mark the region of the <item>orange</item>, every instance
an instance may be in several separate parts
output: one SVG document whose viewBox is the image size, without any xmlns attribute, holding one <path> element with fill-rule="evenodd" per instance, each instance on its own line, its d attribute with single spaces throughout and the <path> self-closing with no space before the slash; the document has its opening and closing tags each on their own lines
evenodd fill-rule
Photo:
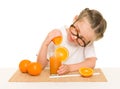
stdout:
<svg viewBox="0 0 120 89">
<path fill-rule="evenodd" d="M 62 36 L 57 36 L 59 37 L 56 37 L 52 40 L 55 45 L 57 45 L 61 44 L 62 40 Z"/>
<path fill-rule="evenodd" d="M 60 46 L 56 48 L 55 51 L 55 56 L 60 58 L 62 60 L 60 61 L 65 61 L 68 57 L 69 56 L 69 52 L 68 49 L 62 46 Z"/>
<path fill-rule="evenodd" d="M 81 76 L 85 77 L 89 77 L 93 75 L 93 71 L 94 72 L 92 68 L 87 68 L 83 67 L 85 68 L 81 68 L 80 67 L 79 72 L 81 75 Z"/>
<path fill-rule="evenodd" d="M 27 69 L 28 65 L 32 62 L 27 59 L 23 59 L 25 60 L 20 61 L 19 66 L 20 71 L 24 73 L 27 73 Z"/>
<path fill-rule="evenodd" d="M 42 70 L 42 67 L 40 63 L 36 62 L 31 62 L 28 67 L 28 73 L 31 75 L 35 76 L 40 74 Z"/>
</svg>

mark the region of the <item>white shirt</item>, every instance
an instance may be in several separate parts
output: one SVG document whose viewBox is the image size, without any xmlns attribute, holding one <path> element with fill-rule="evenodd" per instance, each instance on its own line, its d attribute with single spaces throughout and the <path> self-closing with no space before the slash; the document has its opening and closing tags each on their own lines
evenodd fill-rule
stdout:
<svg viewBox="0 0 120 89">
<path fill-rule="evenodd" d="M 96 57 L 95 52 L 94 46 L 93 43 L 85 47 L 82 47 L 78 45 L 79 46 L 77 46 L 73 44 L 68 41 L 67 36 L 66 28 L 64 26 L 62 29 L 61 27 L 62 37 L 63 35 L 63 40 L 61 44 L 59 45 L 66 47 L 67 48 L 69 52 L 69 56 L 65 62 L 64 60 L 64 64 L 72 64 L 79 63 L 87 58 L 94 57 Z M 52 41 L 48 47 L 48 53 L 47 58 L 49 59 L 50 56 L 53 55 L 54 51 L 56 47 Z"/>
</svg>

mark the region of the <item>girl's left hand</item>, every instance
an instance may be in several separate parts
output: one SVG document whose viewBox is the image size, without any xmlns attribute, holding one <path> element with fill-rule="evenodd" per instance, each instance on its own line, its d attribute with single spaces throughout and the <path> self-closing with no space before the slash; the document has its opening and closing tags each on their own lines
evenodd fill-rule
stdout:
<svg viewBox="0 0 120 89">
<path fill-rule="evenodd" d="M 66 64 L 62 64 L 59 68 L 60 69 L 56 72 L 60 75 L 65 74 L 69 72 L 69 66 Z"/>
</svg>

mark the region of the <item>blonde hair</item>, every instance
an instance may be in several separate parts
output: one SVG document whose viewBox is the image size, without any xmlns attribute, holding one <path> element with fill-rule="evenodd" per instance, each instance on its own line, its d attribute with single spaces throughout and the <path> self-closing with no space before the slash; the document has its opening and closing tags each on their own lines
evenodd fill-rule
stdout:
<svg viewBox="0 0 120 89">
<path fill-rule="evenodd" d="M 101 14 L 101 13 L 96 10 L 90 10 L 89 8 L 85 8 L 80 14 L 78 17 L 77 21 L 80 20 L 85 17 L 89 20 L 88 21 L 91 25 L 91 27 L 94 31 L 96 35 L 96 39 L 94 40 L 98 40 L 101 39 L 104 35 L 105 29 L 106 31 L 107 24 L 106 20 L 105 20 Z M 75 20 L 75 22 L 76 22 L 76 21 Z"/>
</svg>

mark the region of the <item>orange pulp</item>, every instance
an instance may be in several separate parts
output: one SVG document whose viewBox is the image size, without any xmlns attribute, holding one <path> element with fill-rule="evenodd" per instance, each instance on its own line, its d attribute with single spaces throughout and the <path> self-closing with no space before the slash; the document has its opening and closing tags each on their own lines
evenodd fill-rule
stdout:
<svg viewBox="0 0 120 89">
<path fill-rule="evenodd" d="M 81 76 L 85 77 L 89 77 L 93 75 L 93 71 L 94 72 L 92 68 L 86 68 L 84 67 L 79 69 L 79 74 L 80 72 Z"/>
<path fill-rule="evenodd" d="M 62 46 L 59 46 L 59 47 L 55 49 L 55 56 L 60 58 L 62 60 L 60 61 L 64 61 L 68 58 L 69 54 L 69 53 L 68 49 Z"/>
</svg>

